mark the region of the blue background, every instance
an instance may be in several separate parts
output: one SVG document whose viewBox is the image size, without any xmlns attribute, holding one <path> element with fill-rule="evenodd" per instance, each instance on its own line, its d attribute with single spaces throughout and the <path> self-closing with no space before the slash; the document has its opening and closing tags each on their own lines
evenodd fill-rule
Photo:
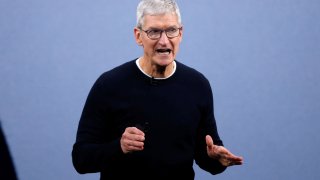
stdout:
<svg viewBox="0 0 320 180">
<path fill-rule="evenodd" d="M 320 180 L 319 156 L 320 144 L 319 126 L 320 106 L 320 0 L 266 0 L 262 1 L 250 0 L 208 0 L 186 1 L 179 0 L 185 32 L 178 60 L 200 71 L 210 80 L 214 94 L 215 110 L 220 135 L 228 149 L 245 158 L 245 165 L 231 167 L 223 173 L 214 177 L 195 166 L 197 180 L 215 179 L 226 180 L 244 179 L 249 180 L 281 180 L 285 179 L 298 180 Z M 74 180 L 91 180 L 98 179 L 98 174 L 79 175 L 73 168 L 71 161 L 71 153 L 81 112 L 88 93 L 96 78 L 103 72 L 141 55 L 143 50 L 135 44 L 133 33 L 137 0 L 108 1 L 104 0 L 56 0 L 52 1 L 38 0 L 0 0 L 0 117 L 14 161 L 18 175 L 21 180 L 55 180 L 59 179 Z"/>
</svg>

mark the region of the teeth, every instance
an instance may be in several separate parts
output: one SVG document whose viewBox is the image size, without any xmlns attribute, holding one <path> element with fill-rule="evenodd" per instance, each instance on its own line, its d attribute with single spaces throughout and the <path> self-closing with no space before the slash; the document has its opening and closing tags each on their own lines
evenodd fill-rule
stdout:
<svg viewBox="0 0 320 180">
<path fill-rule="evenodd" d="M 156 50 L 158 52 L 156 53 L 162 54 L 169 55 L 171 51 L 170 49 L 160 49 Z"/>
<path fill-rule="evenodd" d="M 167 51 L 163 52 L 158 52 L 159 54 L 163 54 L 168 55 L 171 53 Z"/>
</svg>

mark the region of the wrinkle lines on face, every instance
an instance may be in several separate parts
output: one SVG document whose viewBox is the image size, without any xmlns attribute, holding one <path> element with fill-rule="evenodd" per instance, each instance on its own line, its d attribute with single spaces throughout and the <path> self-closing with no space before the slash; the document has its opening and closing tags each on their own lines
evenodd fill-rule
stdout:
<svg viewBox="0 0 320 180">
<path fill-rule="evenodd" d="M 144 50 L 144 58 L 149 60 L 156 64 L 163 65 L 167 65 L 173 62 L 179 49 L 179 45 L 181 41 L 182 36 L 182 32 L 176 37 L 168 38 L 166 34 L 163 30 L 166 30 L 172 28 L 179 28 L 178 18 L 175 14 L 169 13 L 168 14 L 156 15 L 146 15 L 144 18 L 144 26 L 143 28 L 148 30 L 153 29 L 157 29 L 163 31 L 159 39 L 155 40 L 150 39 L 145 32 L 141 37 Z"/>
<path fill-rule="evenodd" d="M 136 27 L 134 31 L 135 33 L 136 42 L 143 48 L 143 55 L 140 60 L 141 66 L 144 72 L 154 77 L 159 77 L 163 78 L 172 73 L 174 68 L 174 61 L 178 52 L 180 43 L 182 39 L 182 30 L 181 25 L 178 21 L 177 15 L 173 13 L 166 13 L 168 14 L 154 15 L 146 15 L 144 18 L 143 27 Z M 161 33 L 160 37 L 156 39 L 157 35 L 154 39 L 149 37 L 148 34 L 151 30 L 160 31 Z M 179 28 L 177 36 L 168 38 L 167 33 L 168 32 L 173 29 Z M 158 32 L 150 32 L 153 33 L 160 33 Z"/>
</svg>

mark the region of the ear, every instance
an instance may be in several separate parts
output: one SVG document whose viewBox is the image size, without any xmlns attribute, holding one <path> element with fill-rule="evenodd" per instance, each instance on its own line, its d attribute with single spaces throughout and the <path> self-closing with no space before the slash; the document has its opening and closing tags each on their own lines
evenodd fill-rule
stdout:
<svg viewBox="0 0 320 180">
<path fill-rule="evenodd" d="M 142 46 L 141 32 L 140 29 L 139 30 L 136 26 L 134 29 L 134 34 L 136 42 L 139 46 Z"/>
<path fill-rule="evenodd" d="M 180 35 L 180 43 L 182 41 L 183 37 L 183 26 L 181 26 Z"/>
</svg>

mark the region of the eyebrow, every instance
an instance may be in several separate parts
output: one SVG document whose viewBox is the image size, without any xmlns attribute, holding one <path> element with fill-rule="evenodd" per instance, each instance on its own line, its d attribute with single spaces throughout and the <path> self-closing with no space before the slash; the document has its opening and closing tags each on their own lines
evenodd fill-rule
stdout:
<svg viewBox="0 0 320 180">
<path fill-rule="evenodd" d="M 174 28 L 178 28 L 178 26 L 174 25 L 172 26 L 170 26 L 165 29 L 164 29 L 153 27 L 152 26 L 146 29 L 152 30 L 150 29 L 155 30 L 164 30 Z"/>
</svg>

